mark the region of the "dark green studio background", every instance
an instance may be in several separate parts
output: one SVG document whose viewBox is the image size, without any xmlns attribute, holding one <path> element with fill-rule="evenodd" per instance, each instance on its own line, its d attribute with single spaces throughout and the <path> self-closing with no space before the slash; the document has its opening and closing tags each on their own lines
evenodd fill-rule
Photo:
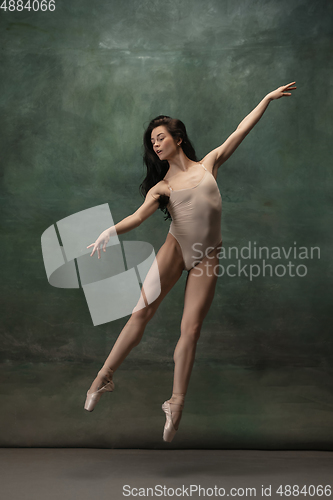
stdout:
<svg viewBox="0 0 333 500">
<path fill-rule="evenodd" d="M 328 1 L 179 0 L 119 1 L 56 0 L 55 12 L 1 12 L 0 100 L 1 104 L 1 389 L 0 446 L 9 447 L 296 449 L 333 450 L 332 297 L 332 228 L 333 4 Z M 92 414 L 82 409 L 87 391 L 129 316 L 94 328 L 82 289 L 59 289 L 48 284 L 41 248 L 41 234 L 54 223 L 76 213 L 108 202 L 115 224 L 132 213 L 144 202 L 138 188 L 145 175 L 142 158 L 142 135 L 150 119 L 163 113 L 183 120 L 200 159 L 223 142 L 268 92 L 294 81 L 298 87 L 291 96 L 272 101 L 256 126 L 226 163 L 220 167 L 217 179 L 223 200 L 222 233 L 224 248 L 252 245 L 293 249 L 291 256 L 268 260 L 271 265 L 303 265 L 300 276 L 228 276 L 219 276 L 213 303 L 203 325 L 179 431 L 171 445 L 161 441 L 165 417 L 160 405 L 172 395 L 173 353 L 180 331 L 186 272 L 163 301 L 139 344 L 115 373 L 115 392 L 104 395 Z M 166 238 L 170 223 L 159 209 L 137 229 L 120 236 L 120 241 L 146 241 L 153 245 L 156 253 Z M 294 249 L 318 247 L 312 259 L 294 257 Z M 242 260 L 242 264 L 263 264 L 259 259 Z M 219 260 L 223 266 L 237 262 L 237 258 Z"/>
</svg>

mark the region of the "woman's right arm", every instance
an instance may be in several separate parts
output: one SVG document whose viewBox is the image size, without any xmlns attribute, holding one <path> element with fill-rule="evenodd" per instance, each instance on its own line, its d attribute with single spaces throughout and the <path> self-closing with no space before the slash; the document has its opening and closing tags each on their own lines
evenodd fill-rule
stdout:
<svg viewBox="0 0 333 500">
<path fill-rule="evenodd" d="M 98 258 L 100 258 L 100 245 L 103 245 L 103 251 L 106 252 L 106 246 L 111 236 L 122 234 L 128 232 L 137 227 L 157 210 L 159 206 L 159 198 L 162 194 L 166 194 L 166 184 L 164 181 L 160 181 L 148 191 L 144 202 L 135 212 L 118 223 L 102 232 L 96 241 L 86 248 L 94 247 L 90 257 L 95 253 L 96 249 L 98 253 Z"/>
</svg>

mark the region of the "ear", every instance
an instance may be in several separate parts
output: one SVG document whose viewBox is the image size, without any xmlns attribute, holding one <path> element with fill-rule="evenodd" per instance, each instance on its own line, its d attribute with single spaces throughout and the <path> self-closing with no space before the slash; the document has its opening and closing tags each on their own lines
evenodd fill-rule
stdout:
<svg viewBox="0 0 333 500">
<path fill-rule="evenodd" d="M 180 146 L 182 142 L 182 138 L 178 138 L 177 143 L 178 146 Z"/>
</svg>

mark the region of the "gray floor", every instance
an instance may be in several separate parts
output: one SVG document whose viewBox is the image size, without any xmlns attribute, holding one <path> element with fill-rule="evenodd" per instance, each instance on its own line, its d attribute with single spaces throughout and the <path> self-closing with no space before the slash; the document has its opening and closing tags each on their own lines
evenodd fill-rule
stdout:
<svg viewBox="0 0 333 500">
<path fill-rule="evenodd" d="M 8 500 L 77 500 L 119 500 L 125 498 L 218 498 L 222 497 L 243 498 L 251 497 L 262 498 L 313 498 L 317 499 L 330 497 L 333 480 L 333 452 L 310 451 L 192 450 L 128 450 L 72 448 L 1 448 L 0 453 L 1 489 L 1 498 Z M 287 485 L 298 485 L 300 489 L 306 486 L 306 494 L 288 493 Z M 281 485 L 285 494 L 281 496 L 276 491 Z M 321 495 L 320 484 L 325 489 Z M 254 488 L 251 492 L 245 488 Z M 262 494 L 262 486 L 266 494 Z"/>
</svg>

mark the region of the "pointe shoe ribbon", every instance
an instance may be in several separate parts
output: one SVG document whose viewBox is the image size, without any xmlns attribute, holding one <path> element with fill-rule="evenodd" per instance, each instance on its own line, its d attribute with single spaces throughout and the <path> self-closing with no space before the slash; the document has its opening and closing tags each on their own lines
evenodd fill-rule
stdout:
<svg viewBox="0 0 333 500">
<path fill-rule="evenodd" d="M 173 439 L 177 431 L 174 426 L 172 418 L 171 406 L 169 402 L 165 401 L 162 405 L 162 409 L 166 415 L 166 422 L 164 427 L 163 436 L 163 440 L 167 442 L 171 442 Z M 183 404 L 178 404 L 182 408 L 178 411 L 182 411 L 183 407 Z"/>
<path fill-rule="evenodd" d="M 96 391 L 89 394 L 89 390 L 87 391 L 87 395 L 84 407 L 85 410 L 90 411 L 90 412 L 94 410 L 94 408 L 100 399 L 103 393 L 108 392 L 112 392 L 114 389 L 114 383 L 112 379 L 111 379 L 102 387 Z M 112 376 L 112 372 L 110 375 Z"/>
</svg>

